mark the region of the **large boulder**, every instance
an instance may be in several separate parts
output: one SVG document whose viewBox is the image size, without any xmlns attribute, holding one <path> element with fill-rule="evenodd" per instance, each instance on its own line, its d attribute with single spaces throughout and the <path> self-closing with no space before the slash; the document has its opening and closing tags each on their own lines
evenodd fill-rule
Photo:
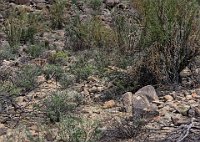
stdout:
<svg viewBox="0 0 200 142">
<path fill-rule="evenodd" d="M 146 86 L 140 89 L 134 94 L 130 92 L 128 92 L 123 95 L 121 100 L 124 108 L 126 111 L 127 112 L 131 112 L 133 116 L 134 119 L 147 118 L 151 118 L 156 116 L 160 114 L 159 113 L 157 110 L 157 107 L 154 103 L 153 105 L 153 101 L 159 101 L 159 99 L 155 90 L 153 86 L 149 85 Z"/>
</svg>

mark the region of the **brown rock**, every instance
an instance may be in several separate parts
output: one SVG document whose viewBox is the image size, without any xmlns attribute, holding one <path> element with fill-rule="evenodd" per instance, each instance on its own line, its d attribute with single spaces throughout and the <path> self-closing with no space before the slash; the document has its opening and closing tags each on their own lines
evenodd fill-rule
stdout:
<svg viewBox="0 0 200 142">
<path fill-rule="evenodd" d="M 110 101 L 105 102 L 103 106 L 104 109 L 111 108 L 116 106 L 116 104 L 114 100 L 110 100 Z"/>
<path fill-rule="evenodd" d="M 176 110 L 181 114 L 186 116 L 188 112 L 188 111 L 190 108 L 190 106 L 185 104 L 179 104 L 176 106 Z"/>
<path fill-rule="evenodd" d="M 164 97 L 165 101 L 173 101 L 173 97 L 170 95 L 165 95 Z"/>
</svg>

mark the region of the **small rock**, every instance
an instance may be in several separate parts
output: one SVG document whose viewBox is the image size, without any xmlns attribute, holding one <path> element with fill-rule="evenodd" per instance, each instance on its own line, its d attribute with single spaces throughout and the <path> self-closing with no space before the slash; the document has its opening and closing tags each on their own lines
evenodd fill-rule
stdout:
<svg viewBox="0 0 200 142">
<path fill-rule="evenodd" d="M 190 100 L 191 99 L 194 97 L 191 95 L 186 95 L 186 99 Z"/>
<path fill-rule="evenodd" d="M 188 110 L 188 116 L 191 117 L 195 117 L 196 114 L 195 109 L 196 108 L 192 108 Z"/>
<path fill-rule="evenodd" d="M 188 105 L 183 104 L 179 104 L 176 106 L 176 110 L 181 114 L 186 116 L 188 112 L 188 111 L 190 108 L 190 106 Z"/>
<path fill-rule="evenodd" d="M 165 95 L 164 97 L 165 101 L 173 101 L 173 97 L 170 95 Z"/>
<path fill-rule="evenodd" d="M 183 78 L 188 77 L 192 75 L 192 71 L 187 67 L 180 72 L 180 76 Z"/>
<path fill-rule="evenodd" d="M 37 83 L 41 83 L 45 81 L 46 80 L 44 76 L 42 75 L 40 76 L 38 76 L 36 80 Z"/>
<path fill-rule="evenodd" d="M 190 122 L 190 120 L 185 118 L 183 118 L 183 116 L 179 114 L 180 115 L 172 116 L 171 119 L 172 121 L 175 126 L 179 126 L 183 124 L 188 124 L 186 123 Z"/>
<path fill-rule="evenodd" d="M 116 106 L 116 104 L 114 100 L 110 100 L 110 101 L 105 102 L 103 106 L 104 109 L 111 108 Z"/>
<path fill-rule="evenodd" d="M 0 136 L 5 135 L 7 133 L 7 129 L 5 128 L 0 128 Z"/>
<path fill-rule="evenodd" d="M 51 133 L 47 133 L 45 136 L 46 140 L 49 141 L 54 141 L 55 140 L 55 136 L 54 138 L 53 136 Z"/>
<path fill-rule="evenodd" d="M 200 117 L 200 106 L 196 107 L 195 108 L 195 112 L 196 116 Z"/>
<path fill-rule="evenodd" d="M 194 91 L 194 94 L 193 92 L 191 96 L 194 98 L 198 98 L 197 92 L 196 94 Z"/>
</svg>

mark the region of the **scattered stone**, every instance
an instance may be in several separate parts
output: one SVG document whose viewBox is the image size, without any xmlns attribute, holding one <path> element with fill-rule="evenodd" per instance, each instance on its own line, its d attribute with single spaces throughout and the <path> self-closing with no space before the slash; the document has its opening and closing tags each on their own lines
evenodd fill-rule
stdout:
<svg viewBox="0 0 200 142">
<path fill-rule="evenodd" d="M 7 133 L 7 129 L 5 128 L 0 128 L 0 136 L 5 135 Z"/>
<path fill-rule="evenodd" d="M 167 102 L 173 101 L 173 97 L 170 95 L 165 95 L 164 97 L 165 101 L 169 101 Z"/>
<path fill-rule="evenodd" d="M 103 106 L 104 110 L 105 109 L 111 108 L 116 106 L 116 104 L 114 100 L 109 100 L 111 101 L 106 101 Z"/>
<path fill-rule="evenodd" d="M 177 116 L 172 116 L 171 119 L 173 123 L 175 126 L 179 126 L 183 124 L 188 124 L 186 123 L 190 122 L 190 119 L 188 119 L 184 117 L 180 114 L 175 115 Z"/>
<path fill-rule="evenodd" d="M 191 70 L 187 67 L 180 72 L 180 76 L 183 78 L 191 76 L 192 74 Z"/>
<path fill-rule="evenodd" d="M 196 116 L 200 117 L 200 106 L 196 107 L 195 108 L 195 112 Z"/>
<path fill-rule="evenodd" d="M 176 105 L 176 110 L 181 114 L 185 116 L 188 114 L 188 110 L 190 109 L 190 106 L 185 104 L 180 104 Z"/>
<path fill-rule="evenodd" d="M 194 97 L 191 95 L 186 95 L 186 99 L 190 100 L 191 99 Z"/>
</svg>

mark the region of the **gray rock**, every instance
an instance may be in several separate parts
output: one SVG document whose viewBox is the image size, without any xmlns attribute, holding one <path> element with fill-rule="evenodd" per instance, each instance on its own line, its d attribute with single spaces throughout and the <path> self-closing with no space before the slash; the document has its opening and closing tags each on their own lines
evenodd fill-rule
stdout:
<svg viewBox="0 0 200 142">
<path fill-rule="evenodd" d="M 150 102 L 155 101 L 159 101 L 159 99 L 155 90 L 153 86 L 149 85 L 146 86 L 138 90 L 135 94 L 136 95 L 142 95 L 147 97 L 149 101 Z"/>
<path fill-rule="evenodd" d="M 159 99 L 154 88 L 150 85 L 146 86 L 137 91 L 134 95 L 130 92 L 128 92 L 123 95 L 122 94 L 122 99 L 121 99 L 123 106 L 127 113 L 128 112 L 132 112 L 133 117 L 134 119 L 147 118 L 151 118 L 158 115 L 159 114 L 158 109 L 156 105 L 151 102 L 155 101 L 159 101 Z"/>
<path fill-rule="evenodd" d="M 192 75 L 192 71 L 187 67 L 180 72 L 180 76 L 183 78 L 188 77 Z"/>
</svg>

